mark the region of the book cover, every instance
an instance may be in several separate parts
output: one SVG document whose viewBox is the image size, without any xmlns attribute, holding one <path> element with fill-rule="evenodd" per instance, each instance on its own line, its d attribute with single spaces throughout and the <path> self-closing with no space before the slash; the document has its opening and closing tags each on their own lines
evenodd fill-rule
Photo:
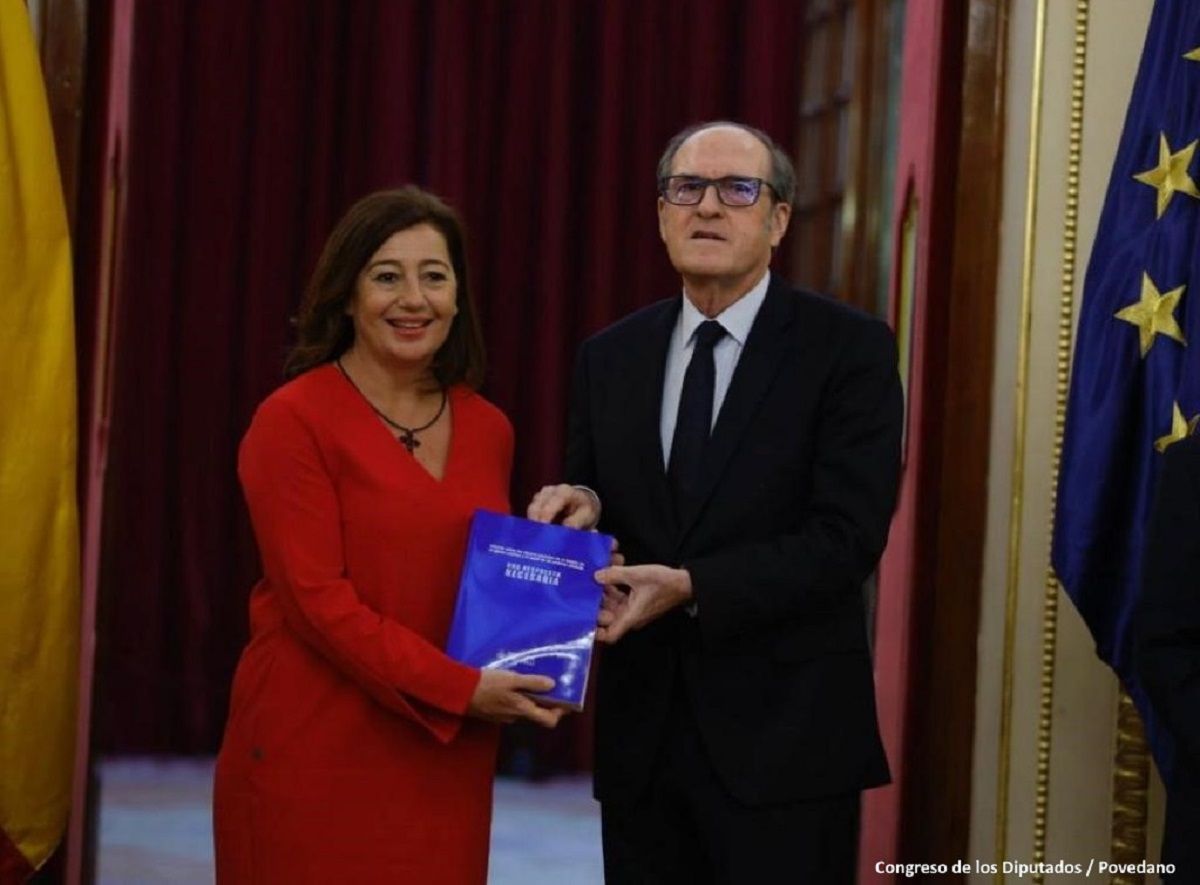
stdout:
<svg viewBox="0 0 1200 885">
<path fill-rule="evenodd" d="M 454 615 L 446 650 L 455 659 L 478 668 L 500 668 L 516 672 L 549 676 L 555 680 L 555 689 L 537 698 L 581 709 L 583 705 L 598 615 L 603 589 L 593 578 L 594 571 L 609 565 L 613 541 L 610 536 L 479 510 L 473 516 Z"/>
</svg>

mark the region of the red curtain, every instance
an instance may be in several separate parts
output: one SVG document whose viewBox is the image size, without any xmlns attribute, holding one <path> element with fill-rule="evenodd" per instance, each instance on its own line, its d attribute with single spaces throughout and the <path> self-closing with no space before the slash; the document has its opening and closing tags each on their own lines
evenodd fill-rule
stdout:
<svg viewBox="0 0 1200 885">
<path fill-rule="evenodd" d="M 100 603 L 96 743 L 106 752 L 210 752 L 220 743 L 232 670 L 246 637 L 246 599 L 259 567 L 235 476 L 235 449 L 256 404 L 280 382 L 291 316 L 326 233 L 352 200 L 376 188 L 414 181 L 442 195 L 460 210 L 467 224 L 473 279 L 489 347 L 488 395 L 510 415 L 518 433 L 513 505 L 522 509 L 533 489 L 560 476 L 567 381 L 579 340 L 633 309 L 678 290 L 656 228 L 654 166 L 667 137 L 690 122 L 726 116 L 758 125 L 791 146 L 798 110 L 796 53 L 803 10 L 797 0 L 661 0 L 451 0 L 168 2 L 137 4 L 128 151 L 130 169 L 116 328 L 117 360 Z"/>
</svg>

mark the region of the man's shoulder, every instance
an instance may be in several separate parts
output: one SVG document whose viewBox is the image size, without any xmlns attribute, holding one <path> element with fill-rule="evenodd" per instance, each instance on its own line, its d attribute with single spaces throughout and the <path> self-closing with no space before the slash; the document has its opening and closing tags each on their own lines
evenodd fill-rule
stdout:
<svg viewBox="0 0 1200 885">
<path fill-rule="evenodd" d="M 790 324 L 799 346 L 810 348 L 823 344 L 835 351 L 841 351 L 850 345 L 853 350 L 868 353 L 890 352 L 894 346 L 894 335 L 887 322 L 876 316 L 825 294 L 818 293 L 780 280 L 778 286 L 773 285 L 767 297 L 775 300 L 777 311 L 795 321 Z"/>
<path fill-rule="evenodd" d="M 793 284 L 781 277 L 773 277 L 764 307 L 781 318 L 789 314 L 799 321 L 795 327 L 810 334 L 818 330 L 820 335 L 844 340 L 845 336 L 877 338 L 890 338 L 892 334 L 889 325 L 880 318 L 832 297 Z M 627 352 L 630 346 L 647 340 L 664 341 L 680 310 L 681 296 L 675 295 L 650 304 L 620 319 L 586 339 L 584 348 L 594 353 Z"/>
<path fill-rule="evenodd" d="M 634 342 L 665 328 L 673 321 L 680 308 L 680 296 L 677 295 L 654 302 L 629 314 L 590 336 L 584 343 L 585 347 L 605 349 L 614 347 L 623 348 Z"/>
<path fill-rule="evenodd" d="M 781 280 L 781 290 L 793 298 L 798 312 L 816 318 L 821 318 L 833 323 L 857 327 L 887 326 L 882 319 L 859 308 L 826 294 L 810 290 Z"/>
</svg>

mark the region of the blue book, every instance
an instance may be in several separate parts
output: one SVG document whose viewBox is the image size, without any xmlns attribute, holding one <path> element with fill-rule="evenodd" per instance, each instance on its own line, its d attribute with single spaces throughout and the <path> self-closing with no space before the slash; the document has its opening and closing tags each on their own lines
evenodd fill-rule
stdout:
<svg viewBox="0 0 1200 885">
<path fill-rule="evenodd" d="M 537 698 L 579 710 L 583 706 L 598 614 L 603 591 L 592 574 L 610 563 L 613 539 L 607 535 L 478 510 L 472 520 L 455 613 L 447 645 L 448 655 L 470 666 L 549 676 L 555 680 L 555 689 Z"/>
</svg>

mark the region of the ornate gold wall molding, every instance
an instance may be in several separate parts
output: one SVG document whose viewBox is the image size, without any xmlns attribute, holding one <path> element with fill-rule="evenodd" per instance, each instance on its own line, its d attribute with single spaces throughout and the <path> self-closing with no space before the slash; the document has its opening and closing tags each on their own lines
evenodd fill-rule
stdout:
<svg viewBox="0 0 1200 885">
<path fill-rule="evenodd" d="M 1150 763 L 1142 721 L 1129 695 L 1122 689 L 1119 700 L 1113 775 L 1113 797 L 1111 839 L 1111 858 L 1114 863 L 1134 864 L 1146 858 L 1149 767 Z M 1143 885 L 1144 875 L 1116 875 L 1112 880 L 1113 885 Z"/>
<path fill-rule="evenodd" d="M 1089 0 L 1077 0 L 1075 11 L 1068 146 L 1067 183 L 1062 253 L 1055 390 L 1055 413 L 1051 469 L 1050 512 L 1052 521 L 1055 509 L 1069 382 L 1077 256 L 1079 185 L 1082 149 L 1084 94 L 1088 38 Z M 1043 602 L 1042 645 L 1035 790 L 1033 859 L 1035 865 L 1045 862 L 1050 776 L 1055 670 L 1058 630 L 1058 603 L 1062 589 L 1052 568 L 1048 565 Z M 1044 882 L 1044 876 L 1037 874 L 1032 880 L 1039 885 Z"/>
</svg>

